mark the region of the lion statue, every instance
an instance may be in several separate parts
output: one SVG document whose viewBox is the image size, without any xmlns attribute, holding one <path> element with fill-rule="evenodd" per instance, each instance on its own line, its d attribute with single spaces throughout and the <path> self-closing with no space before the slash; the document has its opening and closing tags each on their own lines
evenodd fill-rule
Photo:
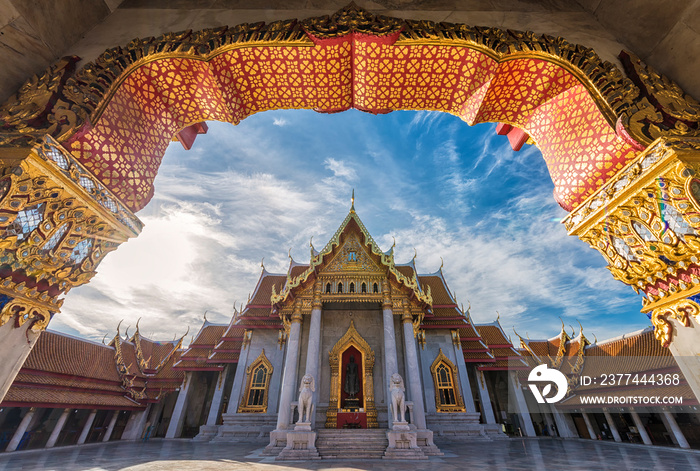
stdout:
<svg viewBox="0 0 700 471">
<path fill-rule="evenodd" d="M 313 394 L 315 391 L 315 382 L 314 377 L 310 374 L 305 374 L 302 379 L 299 391 L 298 407 L 299 413 L 299 419 L 297 423 L 307 423 L 311 422 L 311 418 L 314 411 Z"/>
<path fill-rule="evenodd" d="M 390 386 L 391 408 L 392 408 L 393 420 L 395 422 L 405 423 L 405 388 L 403 379 L 398 373 L 394 373 L 391 377 Z"/>
</svg>

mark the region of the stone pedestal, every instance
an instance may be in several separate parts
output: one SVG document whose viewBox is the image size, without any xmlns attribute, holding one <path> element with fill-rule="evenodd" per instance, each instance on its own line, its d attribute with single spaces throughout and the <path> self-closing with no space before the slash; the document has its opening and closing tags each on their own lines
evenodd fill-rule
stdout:
<svg viewBox="0 0 700 471">
<path fill-rule="evenodd" d="M 421 430 L 416 430 L 417 444 L 424 454 L 430 456 L 443 456 L 444 454 L 440 450 L 434 443 L 433 438 L 433 431 L 426 429 Z"/>
<path fill-rule="evenodd" d="M 417 444 L 417 432 L 409 431 L 396 430 L 397 425 L 402 423 L 394 423 L 394 430 L 387 431 L 387 437 L 389 444 L 384 454 L 383 459 L 418 460 L 427 460 L 428 458 Z"/>
<path fill-rule="evenodd" d="M 310 423 L 305 424 L 298 424 L 295 430 L 287 432 L 287 445 L 279 454 L 275 459 L 280 461 L 289 460 L 320 460 L 321 458 L 315 446 L 316 438 L 316 432 L 310 431 Z M 302 430 L 300 426 L 304 426 L 308 424 L 308 430 Z"/>
</svg>

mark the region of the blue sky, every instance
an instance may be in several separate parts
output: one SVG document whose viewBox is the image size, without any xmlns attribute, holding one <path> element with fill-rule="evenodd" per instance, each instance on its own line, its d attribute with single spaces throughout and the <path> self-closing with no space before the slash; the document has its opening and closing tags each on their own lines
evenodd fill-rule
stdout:
<svg viewBox="0 0 700 471">
<path fill-rule="evenodd" d="M 113 334 L 120 319 L 133 330 L 139 316 L 142 334 L 165 340 L 200 327 L 204 311 L 211 322 L 229 323 L 233 302 L 244 303 L 259 277 L 262 257 L 269 272 L 286 272 L 289 248 L 296 261 L 308 262 L 311 235 L 318 250 L 326 243 L 349 211 L 351 191 L 355 189 L 357 212 L 377 242 L 386 250 L 396 237 L 396 263 L 408 262 L 416 249 L 419 273 L 437 272 L 443 256 L 445 278 L 461 304 L 470 302 L 475 322 L 492 322 L 498 313 L 505 330 L 544 339 L 558 333 L 562 318 L 569 329 L 581 322 L 588 337 L 601 340 L 648 326 L 648 318 L 639 312 L 642 298 L 610 275 L 601 256 L 574 237 L 569 237 L 559 220 L 567 214 L 552 199 L 553 186 L 539 151 L 531 145 L 513 153 L 505 137 L 495 135 L 495 124 L 470 127 L 452 115 L 434 112 L 397 112 L 376 116 L 353 110 L 331 115 L 296 110 L 259 113 L 237 125 L 209 122 L 209 133 L 199 137 L 190 152 L 174 142 L 168 149 L 156 181 L 155 198 L 138 216 L 146 223 L 142 234 L 108 256 L 89 285 L 72 290 L 50 328 L 97 339 Z"/>
</svg>

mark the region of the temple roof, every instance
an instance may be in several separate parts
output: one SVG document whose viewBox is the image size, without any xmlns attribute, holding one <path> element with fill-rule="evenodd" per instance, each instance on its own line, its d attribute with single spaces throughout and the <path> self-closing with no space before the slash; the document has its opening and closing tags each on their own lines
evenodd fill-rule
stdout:
<svg viewBox="0 0 700 471">
<path fill-rule="evenodd" d="M 211 354 L 223 335 L 228 329 L 229 325 L 223 324 L 214 324 L 205 320 L 198 333 L 190 344 L 181 355 L 177 362 L 174 363 L 173 369 L 193 371 L 202 370 L 222 370 L 223 366 L 208 362 Z"/>
</svg>

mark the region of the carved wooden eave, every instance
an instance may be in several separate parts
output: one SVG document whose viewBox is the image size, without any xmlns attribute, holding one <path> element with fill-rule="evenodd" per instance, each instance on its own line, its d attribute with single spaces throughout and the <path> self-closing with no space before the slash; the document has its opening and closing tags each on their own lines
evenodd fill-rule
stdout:
<svg viewBox="0 0 700 471">
<path fill-rule="evenodd" d="M 321 273 L 338 254 L 338 250 L 352 233 L 356 233 L 360 238 L 360 242 L 380 271 L 372 274 L 381 275 L 391 283 L 392 292 L 396 291 L 402 293 L 414 307 L 418 307 L 422 310 L 429 309 L 432 304 L 432 298 L 430 288 L 424 291 L 421 287 L 416 276 L 410 278 L 397 271 L 392 250 L 386 252 L 382 251 L 369 233 L 356 212 L 352 209 L 323 249 L 311 258 L 308 268 L 296 277 L 292 277 L 290 271 L 283 289 L 279 293 L 274 289 L 270 300 L 274 310 L 281 314 L 282 310 L 290 309 L 296 298 L 302 297 L 306 298 L 301 307 L 303 313 L 311 308 L 310 299 L 313 295 L 313 285 L 318 280 Z M 384 294 L 380 291 L 376 296 L 380 302 Z M 362 273 L 363 269 L 357 268 L 354 273 Z M 351 300 L 352 296 L 347 296 L 347 300 Z"/>
</svg>

